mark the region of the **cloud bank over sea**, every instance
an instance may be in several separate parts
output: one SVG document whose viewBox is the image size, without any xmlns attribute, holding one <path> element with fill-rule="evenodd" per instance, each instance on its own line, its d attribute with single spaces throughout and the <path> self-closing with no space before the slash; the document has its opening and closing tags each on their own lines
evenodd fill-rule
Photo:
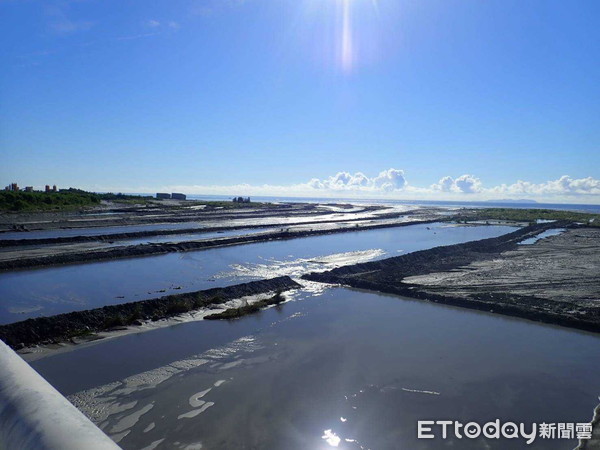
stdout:
<svg viewBox="0 0 600 450">
<path fill-rule="evenodd" d="M 342 171 L 325 178 L 313 178 L 305 182 L 286 185 L 267 184 L 255 185 L 242 183 L 233 185 L 184 185 L 128 187 L 89 186 L 91 190 L 99 191 L 140 192 L 168 191 L 192 194 L 225 195 L 303 196 L 326 197 L 341 197 L 440 200 L 473 200 L 512 199 L 516 200 L 526 198 L 539 201 L 581 203 L 600 203 L 600 180 L 591 177 L 579 178 L 564 175 L 556 179 L 538 183 L 522 180 L 518 180 L 511 184 L 502 184 L 494 186 L 487 186 L 482 179 L 472 174 L 464 174 L 456 176 L 444 176 L 436 183 L 426 186 L 420 186 L 411 182 L 403 169 L 390 168 L 372 176 L 359 172 L 353 173 Z"/>
</svg>

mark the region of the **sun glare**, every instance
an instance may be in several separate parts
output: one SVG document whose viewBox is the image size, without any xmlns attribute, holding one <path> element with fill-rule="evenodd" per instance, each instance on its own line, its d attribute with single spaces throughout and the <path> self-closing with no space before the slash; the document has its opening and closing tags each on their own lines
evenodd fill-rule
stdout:
<svg viewBox="0 0 600 450">
<path fill-rule="evenodd" d="M 380 15 L 377 0 L 337 0 L 341 3 L 338 18 L 336 19 L 341 25 L 340 34 L 336 40 L 338 42 L 336 51 L 339 64 L 344 72 L 351 72 L 356 66 L 358 55 L 357 42 L 359 38 L 355 20 L 359 19 L 353 13 L 357 8 L 367 6 L 370 2 L 376 16 Z"/>
<path fill-rule="evenodd" d="M 343 14 L 342 37 L 341 60 L 342 67 L 344 71 L 351 71 L 353 64 L 353 56 L 352 28 L 350 13 L 351 15 L 350 6 L 351 0 L 342 0 L 343 4 Z"/>
</svg>

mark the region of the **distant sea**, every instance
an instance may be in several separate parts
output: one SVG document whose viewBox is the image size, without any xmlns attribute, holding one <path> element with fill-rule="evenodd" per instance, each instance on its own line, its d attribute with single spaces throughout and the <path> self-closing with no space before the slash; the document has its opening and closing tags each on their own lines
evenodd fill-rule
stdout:
<svg viewBox="0 0 600 450">
<path fill-rule="evenodd" d="M 250 196 L 253 201 L 266 202 L 331 203 L 373 204 L 396 205 L 405 205 L 426 206 L 480 208 L 515 208 L 530 209 L 534 208 L 583 212 L 600 214 L 600 205 L 583 204 L 549 203 L 529 202 L 524 200 L 508 201 L 442 201 L 414 200 L 370 199 L 345 198 L 343 197 L 336 198 L 330 197 L 325 198 L 313 197 L 304 197 Z M 235 196 L 227 195 L 192 195 L 187 195 L 187 199 L 192 200 L 223 201 L 230 201 Z M 133 195 L 154 196 L 154 193 L 127 193 Z"/>
<path fill-rule="evenodd" d="M 572 204 L 562 204 L 514 201 L 480 201 L 476 202 L 460 201 L 442 201 L 408 200 L 370 199 L 342 198 L 293 197 L 251 196 L 252 200 L 266 202 L 290 202 L 313 203 L 343 203 L 366 204 L 388 204 L 390 205 L 401 204 L 448 207 L 511 208 L 519 208 L 528 209 L 532 208 L 543 209 L 563 210 L 594 213 L 600 213 L 600 205 Z M 214 195 L 188 195 L 187 198 L 197 200 L 231 200 L 234 196 Z"/>
</svg>

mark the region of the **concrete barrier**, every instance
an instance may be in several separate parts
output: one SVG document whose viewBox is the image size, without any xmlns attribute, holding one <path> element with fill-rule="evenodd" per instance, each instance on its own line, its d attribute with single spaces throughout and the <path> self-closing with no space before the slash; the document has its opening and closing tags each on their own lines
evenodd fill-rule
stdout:
<svg viewBox="0 0 600 450">
<path fill-rule="evenodd" d="M 120 448 L 10 348 L 0 341 L 0 449 L 71 450 L 114 450 Z"/>
</svg>

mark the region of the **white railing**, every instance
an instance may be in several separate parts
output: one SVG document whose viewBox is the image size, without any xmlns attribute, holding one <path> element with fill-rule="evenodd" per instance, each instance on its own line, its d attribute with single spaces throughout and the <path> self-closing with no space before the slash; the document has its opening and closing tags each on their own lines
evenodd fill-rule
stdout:
<svg viewBox="0 0 600 450">
<path fill-rule="evenodd" d="M 120 448 L 11 349 L 0 340 L 0 449 L 73 450 L 116 450 Z"/>
</svg>

